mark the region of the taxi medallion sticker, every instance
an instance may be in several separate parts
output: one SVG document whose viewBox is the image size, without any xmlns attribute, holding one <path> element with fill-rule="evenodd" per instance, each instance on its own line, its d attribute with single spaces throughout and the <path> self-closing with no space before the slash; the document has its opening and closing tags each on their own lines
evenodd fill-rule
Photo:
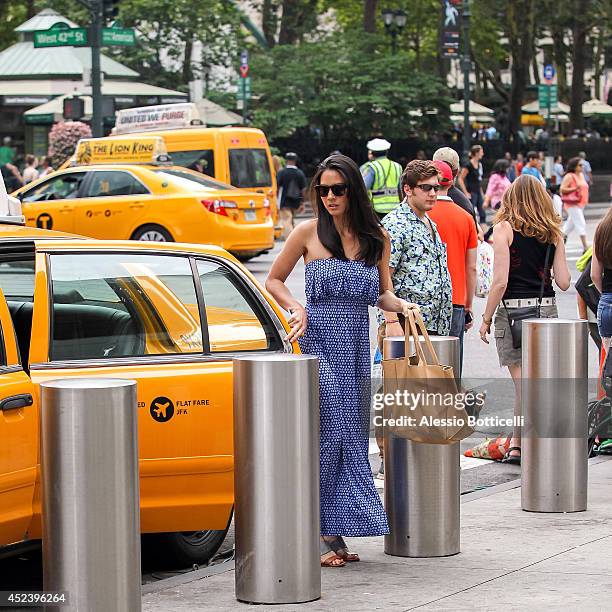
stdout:
<svg viewBox="0 0 612 612">
<path fill-rule="evenodd" d="M 36 220 L 36 227 L 43 229 L 51 230 L 53 226 L 53 221 L 51 216 L 47 213 L 41 213 Z"/>
<path fill-rule="evenodd" d="M 151 402 L 150 409 L 150 413 L 153 419 L 158 422 L 167 422 L 173 417 L 175 409 L 174 404 L 169 398 L 162 396 L 156 398 Z"/>
</svg>

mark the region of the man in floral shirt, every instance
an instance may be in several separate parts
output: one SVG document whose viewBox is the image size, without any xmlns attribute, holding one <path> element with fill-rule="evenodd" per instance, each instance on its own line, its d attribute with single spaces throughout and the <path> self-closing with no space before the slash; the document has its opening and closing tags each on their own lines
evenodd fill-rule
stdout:
<svg viewBox="0 0 612 612">
<path fill-rule="evenodd" d="M 449 335 L 452 316 L 452 287 L 447 265 L 446 246 L 442 241 L 435 225 L 426 214 L 434 207 L 439 188 L 437 167 L 430 161 L 415 160 L 408 164 L 401 178 L 401 188 L 405 195 L 404 201 L 385 217 L 383 224 L 391 239 L 390 270 L 396 296 L 419 305 L 428 333 L 436 335 Z M 405 335 L 397 313 L 383 312 L 378 319 L 385 327 L 379 331 L 386 336 Z"/>
</svg>

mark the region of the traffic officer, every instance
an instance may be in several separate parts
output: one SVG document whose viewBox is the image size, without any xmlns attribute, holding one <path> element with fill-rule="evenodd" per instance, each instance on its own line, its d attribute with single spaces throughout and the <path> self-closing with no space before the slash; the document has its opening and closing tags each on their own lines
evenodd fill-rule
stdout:
<svg viewBox="0 0 612 612">
<path fill-rule="evenodd" d="M 399 204 L 398 185 L 402 172 L 402 168 L 400 164 L 391 160 L 387 156 L 392 143 L 384 139 L 376 138 L 367 143 L 369 161 L 361 167 L 362 175 L 376 214 L 381 219 Z"/>
</svg>

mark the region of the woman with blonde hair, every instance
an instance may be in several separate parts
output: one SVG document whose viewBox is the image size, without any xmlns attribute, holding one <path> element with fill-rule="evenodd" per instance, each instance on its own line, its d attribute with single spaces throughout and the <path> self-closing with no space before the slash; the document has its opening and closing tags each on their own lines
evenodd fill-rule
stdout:
<svg viewBox="0 0 612 612">
<path fill-rule="evenodd" d="M 518 418 L 521 414 L 520 392 L 521 372 L 520 320 L 531 310 L 534 317 L 553 318 L 558 316 L 552 277 L 559 288 L 564 291 L 569 287 L 571 278 L 566 259 L 560 218 L 553 208 L 552 200 L 539 180 L 529 175 L 523 175 L 516 179 L 503 195 L 500 208 L 494 220 L 493 240 L 494 256 L 494 275 L 480 329 L 480 337 L 486 344 L 495 311 L 495 339 L 500 365 L 508 368 L 514 382 L 516 395 L 514 415 Z M 515 427 L 508 451 L 504 460 L 509 463 L 520 464 L 520 427 Z M 510 321 L 515 321 L 512 331 Z"/>
</svg>

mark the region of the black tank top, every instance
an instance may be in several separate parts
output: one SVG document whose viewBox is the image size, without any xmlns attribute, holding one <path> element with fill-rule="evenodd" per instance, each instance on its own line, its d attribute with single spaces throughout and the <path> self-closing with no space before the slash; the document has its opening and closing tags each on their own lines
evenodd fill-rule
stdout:
<svg viewBox="0 0 612 612">
<path fill-rule="evenodd" d="M 612 268 L 604 268 L 603 270 L 602 289 L 602 293 L 612 293 Z"/>
<path fill-rule="evenodd" d="M 513 230 L 513 240 L 510 246 L 510 263 L 507 287 L 503 299 L 511 299 L 539 297 L 540 293 L 542 278 L 545 278 L 543 297 L 553 297 L 555 293 L 552 285 L 551 270 L 555 252 L 555 245 L 550 245 L 547 270 L 544 269 L 548 245 L 540 242 L 535 238 L 525 236 Z"/>
</svg>

